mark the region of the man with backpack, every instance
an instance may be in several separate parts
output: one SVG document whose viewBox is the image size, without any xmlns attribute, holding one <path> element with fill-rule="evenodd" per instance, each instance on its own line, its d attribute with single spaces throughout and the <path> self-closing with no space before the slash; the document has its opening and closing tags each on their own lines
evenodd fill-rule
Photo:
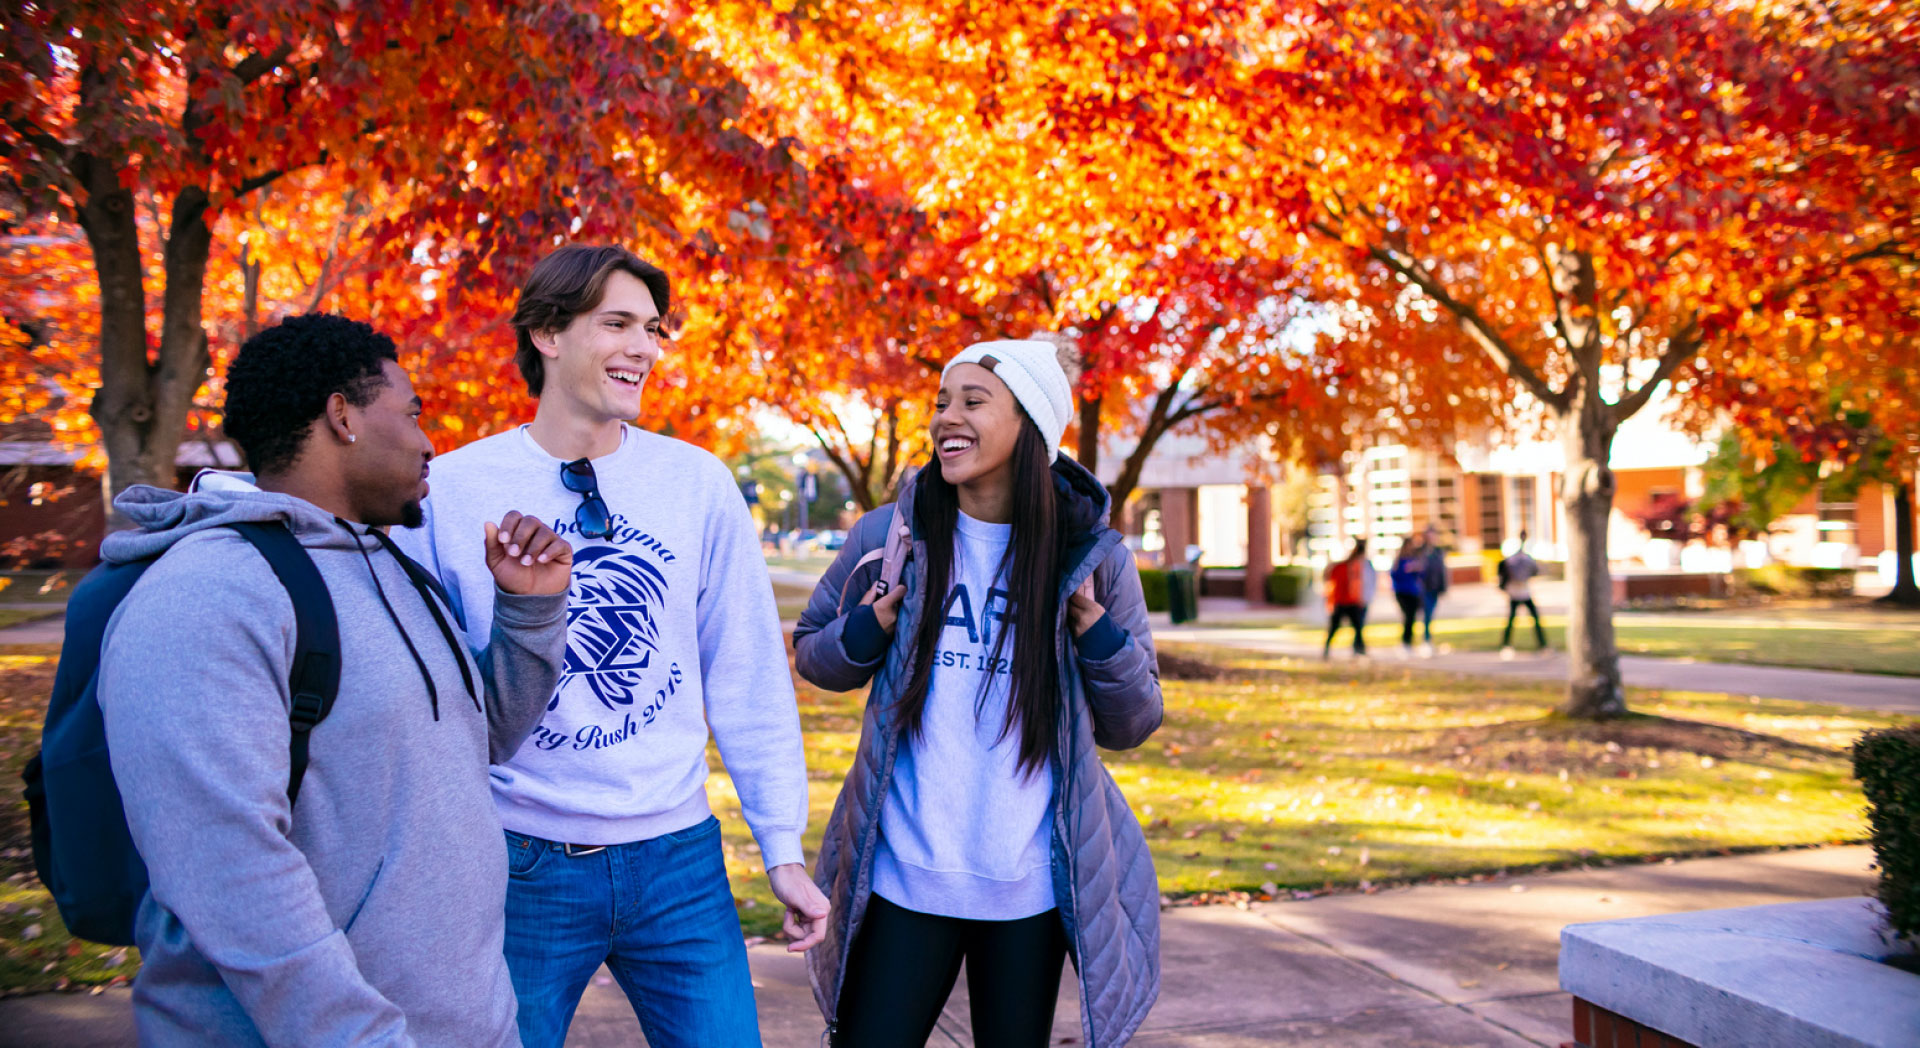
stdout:
<svg viewBox="0 0 1920 1048">
<path fill-rule="evenodd" d="M 1370 600 L 1377 584 L 1376 568 L 1366 559 L 1366 539 L 1357 539 L 1348 558 L 1330 565 L 1325 572 L 1326 598 L 1329 609 L 1329 628 L 1323 648 L 1323 660 L 1329 658 L 1332 643 L 1343 622 L 1351 624 L 1353 631 L 1353 652 L 1356 657 L 1365 657 L 1367 653 L 1363 634 Z"/>
<path fill-rule="evenodd" d="M 671 287 L 665 273 L 621 248 L 569 245 L 549 254 L 529 273 L 512 318 L 518 341 L 515 363 L 538 404 L 532 423 L 472 443 L 439 459 L 425 527 L 401 540 L 435 572 L 473 623 L 497 613 L 474 528 L 510 505 L 538 514 L 576 545 L 566 667 L 544 719 L 519 754 L 494 770 L 492 782 L 508 851 L 506 958 L 519 999 L 519 1029 L 526 1048 L 560 1048 L 585 987 L 603 963 L 632 1002 L 649 1044 L 659 1048 L 730 1048 L 760 1045 L 752 983 L 716 820 L 706 793 L 708 740 L 717 741 L 773 892 L 786 908 L 790 950 L 806 950 L 824 934 L 828 902 L 806 873 L 801 838 L 809 809 L 804 753 L 786 649 L 756 528 L 731 470 L 704 449 L 629 424 L 642 414 L 642 388 L 663 353 Z"/>
<path fill-rule="evenodd" d="M 1541 571 L 1539 565 L 1527 552 L 1528 534 L 1523 531 L 1520 535 L 1514 552 L 1499 563 L 1497 569 L 1498 583 L 1509 599 L 1509 612 L 1502 636 L 1500 656 L 1503 660 L 1511 660 L 1516 656 L 1510 642 L 1517 612 L 1524 607 L 1530 614 L 1538 648 L 1544 652 L 1547 645 L 1538 610 L 1531 593 L 1530 583 Z"/>
<path fill-rule="evenodd" d="M 132 995 L 142 1045 L 515 1046 L 514 999 L 502 952 L 506 857 L 487 785 L 489 761 L 509 758 L 538 720 L 561 670 L 571 549 L 536 518 L 511 512 L 475 528 L 495 597 L 477 655 L 430 576 L 399 554 L 382 528 L 417 526 L 432 449 L 418 422 L 420 403 L 389 339 L 366 325 L 326 314 L 292 318 L 249 339 L 227 372 L 226 431 L 242 448 L 255 475 L 203 475 L 189 494 L 135 486 L 115 503 L 139 528 L 109 536 L 101 551 L 111 565 L 156 560 L 112 613 L 99 663 L 96 695 L 127 826 L 151 882 L 133 929 L 144 962 Z M 247 527 L 297 539 L 297 547 L 256 544 Z M 55 840 L 75 831 L 53 806 Z M 338 631 L 317 657 L 314 632 Z M 317 568 L 318 590 L 297 580 Z"/>
</svg>

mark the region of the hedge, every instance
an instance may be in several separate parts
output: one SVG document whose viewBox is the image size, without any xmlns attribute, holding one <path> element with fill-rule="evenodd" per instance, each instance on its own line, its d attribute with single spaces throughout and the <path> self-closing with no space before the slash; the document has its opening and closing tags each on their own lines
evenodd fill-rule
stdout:
<svg viewBox="0 0 1920 1048">
<path fill-rule="evenodd" d="M 1869 731 L 1858 740 L 1853 751 L 1854 770 L 1868 801 L 1872 844 L 1880 872 L 1876 894 L 1888 912 L 1890 925 L 1896 934 L 1920 942 L 1920 725 Z"/>
<path fill-rule="evenodd" d="M 1146 605 L 1148 612 L 1165 612 L 1169 609 L 1167 572 L 1163 569 L 1143 568 L 1138 570 Z"/>
<path fill-rule="evenodd" d="M 1309 567 L 1297 565 L 1283 565 L 1273 569 L 1266 581 L 1266 596 L 1269 603 L 1286 606 L 1296 606 L 1304 602 L 1311 586 L 1312 573 Z"/>
<path fill-rule="evenodd" d="M 1854 595 L 1855 571 L 1847 568 L 1818 568 L 1771 564 L 1763 567 L 1736 569 L 1733 576 L 1737 589 L 1760 594 L 1788 597 L 1844 597 Z"/>
</svg>

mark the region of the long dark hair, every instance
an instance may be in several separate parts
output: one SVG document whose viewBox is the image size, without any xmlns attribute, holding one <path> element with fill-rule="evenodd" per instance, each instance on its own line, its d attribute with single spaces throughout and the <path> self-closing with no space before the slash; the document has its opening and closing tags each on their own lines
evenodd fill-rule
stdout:
<svg viewBox="0 0 1920 1048">
<path fill-rule="evenodd" d="M 1019 771 L 1029 776 L 1045 765 L 1052 751 L 1059 711 L 1057 643 L 1058 585 L 1066 540 L 1045 441 L 1034 423 L 1022 412 L 1021 429 L 1012 453 L 1014 510 L 1010 543 L 1003 563 L 1015 628 L 998 632 L 991 657 L 998 659 L 1012 632 L 1011 692 L 999 740 L 1019 733 Z M 916 481 L 915 513 L 927 549 L 926 582 L 913 650 L 913 673 L 895 708 L 906 733 L 917 739 L 931 680 L 933 657 L 945 626 L 959 507 L 957 489 L 943 477 L 937 463 L 923 469 Z M 994 675 L 985 674 L 981 695 Z"/>
</svg>

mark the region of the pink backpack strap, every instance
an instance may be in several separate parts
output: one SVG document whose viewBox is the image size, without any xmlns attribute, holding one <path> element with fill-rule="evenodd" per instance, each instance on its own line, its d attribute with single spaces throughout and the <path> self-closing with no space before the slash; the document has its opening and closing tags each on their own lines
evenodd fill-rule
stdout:
<svg viewBox="0 0 1920 1048">
<path fill-rule="evenodd" d="M 902 577 L 909 547 L 910 527 L 903 521 L 898 521 L 888 530 L 886 541 L 881 548 L 870 550 L 856 561 L 843 584 L 838 606 L 846 609 L 849 588 L 860 568 L 879 560 L 882 566 L 879 582 L 879 593 L 883 595 L 899 584 Z"/>
</svg>

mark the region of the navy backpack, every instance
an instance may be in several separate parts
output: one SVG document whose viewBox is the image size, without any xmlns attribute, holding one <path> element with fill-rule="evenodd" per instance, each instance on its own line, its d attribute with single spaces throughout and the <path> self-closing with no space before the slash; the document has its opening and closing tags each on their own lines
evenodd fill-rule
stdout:
<svg viewBox="0 0 1920 1048">
<path fill-rule="evenodd" d="M 141 561 L 100 564 L 75 589 L 67 606 L 65 633 L 39 752 L 23 772 L 30 811 L 33 860 L 40 880 L 48 888 L 71 935 L 112 945 L 133 945 L 135 916 L 148 887 L 147 870 L 133 842 L 109 761 L 103 717 L 95 695 L 104 631 L 118 606 L 159 556 Z M 296 618 L 296 653 L 291 674 L 289 801 L 296 800 L 308 761 L 309 732 L 329 713 L 338 689 L 340 668 L 338 625 L 330 595 L 313 562 L 284 523 L 228 524 L 262 554 L 290 595 Z"/>
</svg>

